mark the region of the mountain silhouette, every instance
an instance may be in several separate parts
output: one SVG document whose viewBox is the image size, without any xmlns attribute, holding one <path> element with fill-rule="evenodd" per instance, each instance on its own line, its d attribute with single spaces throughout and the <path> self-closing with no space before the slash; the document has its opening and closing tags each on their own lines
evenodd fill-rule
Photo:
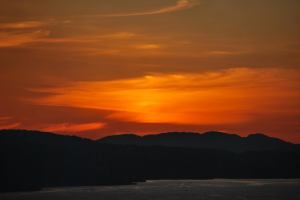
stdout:
<svg viewBox="0 0 300 200">
<path fill-rule="evenodd" d="M 196 148 L 201 148 L 218 149 L 231 151 L 238 152 L 253 151 L 268 150 L 274 150 L 278 149 L 285 150 L 289 150 L 296 149 L 296 145 L 279 139 L 270 137 L 263 134 L 253 134 L 246 137 L 242 137 L 238 135 L 234 134 L 230 134 L 221 132 L 207 132 L 202 134 L 196 133 L 174 132 L 164 133 L 153 135 L 140 136 L 132 134 L 118 135 L 105 137 L 97 141 L 102 143 L 111 144 L 133 145 L 146 146 L 156 146 L 154 145 L 163 146 L 173 147 Z"/>
<path fill-rule="evenodd" d="M 35 131 L 17 130 L 2 130 L 0 134 L 0 192 L 24 191 L 37 190 L 47 187 L 74 186 L 109 185 L 131 184 L 147 180 L 176 179 L 199 179 L 228 178 L 233 179 L 248 178 L 300 178 L 300 160 L 299 145 L 295 145 L 259 134 L 253 135 L 246 138 L 242 138 L 236 135 L 229 135 L 217 132 L 212 132 L 203 134 L 189 133 L 173 133 L 145 136 L 126 135 L 109 137 L 99 142 L 72 136 L 66 136 Z M 230 144 L 236 145 L 245 140 L 253 150 L 255 144 L 260 150 L 264 144 L 269 145 L 268 150 L 236 151 L 223 150 L 230 147 Z M 108 144 L 108 141 L 124 141 L 117 144 Z M 200 148 L 199 144 L 205 144 L 205 142 L 212 144 Z M 214 148 L 221 144 L 226 148 Z M 292 146 L 289 148 L 277 148 L 282 146 Z"/>
</svg>

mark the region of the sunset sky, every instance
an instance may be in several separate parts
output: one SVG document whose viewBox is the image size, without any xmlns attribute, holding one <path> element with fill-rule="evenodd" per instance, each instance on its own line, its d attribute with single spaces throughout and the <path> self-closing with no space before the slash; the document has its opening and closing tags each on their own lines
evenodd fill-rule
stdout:
<svg viewBox="0 0 300 200">
<path fill-rule="evenodd" d="M 300 0 L 294 0 L 54 0 L 0 0 L 0 129 L 31 129 L 75 135 L 94 139 L 113 134 L 130 133 L 144 134 L 174 131 L 185 131 L 202 132 L 214 130 L 246 135 L 259 132 L 300 144 Z"/>
</svg>

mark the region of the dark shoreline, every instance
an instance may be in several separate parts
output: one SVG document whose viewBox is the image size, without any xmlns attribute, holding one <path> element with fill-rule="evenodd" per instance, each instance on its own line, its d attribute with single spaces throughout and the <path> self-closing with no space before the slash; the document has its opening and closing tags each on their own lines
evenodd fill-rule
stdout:
<svg viewBox="0 0 300 200">
<path fill-rule="evenodd" d="M 300 199 L 299 186 L 300 188 L 300 179 L 278 179 L 274 180 L 266 179 L 215 179 L 211 180 L 157 180 L 159 181 L 152 180 L 136 185 L 114 186 L 89 186 L 67 187 L 55 187 L 45 188 L 41 191 L 31 192 L 0 193 L 0 200 L 7 200 L 83 200 L 87 199 L 92 200 L 97 200 L 101 199 L 108 200 L 131 200 L 135 199 L 142 200 L 147 200 L 151 199 L 156 200 L 186 200 L 197 200 L 201 199 L 206 200 L 238 200 L 242 199 L 253 200 L 273 200 Z"/>
<path fill-rule="evenodd" d="M 250 151 L 238 153 L 225 150 L 184 148 L 180 147 L 156 146 L 145 146 L 127 145 L 105 144 L 95 141 L 88 140 L 76 137 L 64 136 L 47 133 L 24 131 L 0 131 L 0 160 L 2 164 L 0 166 L 0 192 L 9 191 L 37 191 L 43 188 L 53 187 L 74 186 L 104 186 L 127 185 L 143 182 L 147 180 L 199 180 L 224 179 L 289 179 L 300 178 L 300 155 L 299 151 L 290 151 L 277 149 L 260 151 Z"/>
<path fill-rule="evenodd" d="M 21 193 L 26 193 L 37 192 L 41 191 L 54 189 L 61 188 L 61 189 L 66 188 L 72 188 L 93 187 L 112 187 L 137 185 L 141 183 L 145 183 L 153 181 L 203 181 L 223 180 L 228 181 L 263 181 L 278 180 L 282 181 L 289 180 L 296 180 L 300 182 L 300 178 L 218 178 L 198 179 L 179 179 L 173 178 L 175 179 L 151 179 L 142 181 L 126 183 L 107 184 L 89 185 L 73 185 L 67 186 L 69 185 L 63 186 L 55 186 L 40 188 L 29 188 L 25 189 L 4 191 L 0 191 L 0 194 Z"/>
</svg>

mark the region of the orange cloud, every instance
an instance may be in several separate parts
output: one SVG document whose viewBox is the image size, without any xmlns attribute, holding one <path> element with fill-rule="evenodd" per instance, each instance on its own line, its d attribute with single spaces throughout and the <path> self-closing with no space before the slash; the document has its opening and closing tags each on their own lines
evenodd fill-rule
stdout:
<svg viewBox="0 0 300 200">
<path fill-rule="evenodd" d="M 0 130 L 3 129 L 13 129 L 18 127 L 22 124 L 20 123 L 13 123 L 9 124 L 0 124 Z"/>
<path fill-rule="evenodd" d="M 30 43 L 39 41 L 40 39 L 45 37 L 48 36 L 49 32 L 47 31 L 33 31 L 35 32 L 23 33 L 16 33 L 4 32 L 0 32 L 0 47 L 8 47 L 21 46 Z"/>
<path fill-rule="evenodd" d="M 257 115 L 267 115 L 271 116 L 275 115 L 300 113 L 299 104 L 300 94 L 299 89 L 300 81 L 298 73 L 293 70 L 283 69 L 272 69 L 268 68 L 260 69 L 239 68 L 235 69 L 223 70 L 213 72 L 208 72 L 196 74 L 159 74 L 130 79 L 107 81 L 83 82 L 76 82 L 64 87 L 33 89 L 34 92 L 45 93 L 45 97 L 37 98 L 32 100 L 35 104 L 99 109 L 112 111 L 108 118 L 134 122 L 151 123 L 193 124 L 204 125 L 236 124 L 252 120 Z M 46 95 L 49 93 L 54 95 Z"/>
<path fill-rule="evenodd" d="M 55 132 L 66 133 L 77 133 L 94 130 L 100 129 L 104 127 L 106 125 L 103 123 L 95 122 L 97 123 L 90 123 L 74 124 L 68 123 L 54 124 L 49 126 L 45 128 L 42 128 L 43 131 Z"/>
<path fill-rule="evenodd" d="M 0 116 L 0 121 L 5 121 L 11 119 L 13 117 L 5 116 Z"/>
<path fill-rule="evenodd" d="M 24 46 L 33 43 L 58 43 L 56 44 L 64 43 L 77 44 L 77 46 L 73 46 L 72 49 L 76 48 L 80 50 L 84 49 L 79 45 L 86 44 L 92 45 L 99 44 L 107 43 L 109 44 L 116 45 L 116 40 L 124 40 L 142 38 L 142 36 L 136 33 L 123 31 L 119 32 L 115 32 L 104 34 L 94 34 L 87 36 L 74 36 L 54 37 L 50 37 L 50 31 L 42 30 L 38 30 L 29 32 L 27 31 L 22 32 L 14 31 L 15 32 L 5 31 L 0 31 L 0 47 L 9 47 Z M 144 48 L 152 48 L 157 47 L 157 45 L 149 45 Z M 103 51 L 112 51 L 109 49 L 103 49 Z M 97 48 L 97 51 L 101 51 L 101 49 Z M 142 44 L 140 48 L 143 48 Z M 1 30 L 1 24 L 0 27 Z M 13 26 L 15 25 L 10 25 Z"/>
<path fill-rule="evenodd" d="M 189 9 L 199 4 L 200 3 L 196 0 L 178 0 L 176 4 L 168 7 L 162 8 L 155 10 L 142 12 L 126 13 L 112 14 L 102 15 L 102 17 L 124 17 L 137 16 L 154 15 L 170 13 L 178 11 L 183 10 Z"/>
<path fill-rule="evenodd" d="M 3 129 L 11 129 L 19 127 L 21 124 L 22 123 L 9 123 L 9 120 L 13 119 L 11 118 L 13 117 L 5 116 L 0 116 L 0 130 Z"/>
<path fill-rule="evenodd" d="M 161 47 L 161 46 L 157 44 L 143 44 L 134 46 L 136 49 L 149 50 L 153 50 L 162 48 Z"/>
<path fill-rule="evenodd" d="M 20 22 L 4 23 L 0 23 L 0 29 L 25 29 L 38 28 L 45 25 L 45 23 L 44 22 L 36 21 L 22 21 L 24 22 Z"/>
<path fill-rule="evenodd" d="M 117 32 L 115 33 L 109 34 L 100 36 L 100 38 L 113 39 L 127 39 L 132 38 L 136 36 L 137 36 L 137 34 L 130 32 Z"/>
</svg>

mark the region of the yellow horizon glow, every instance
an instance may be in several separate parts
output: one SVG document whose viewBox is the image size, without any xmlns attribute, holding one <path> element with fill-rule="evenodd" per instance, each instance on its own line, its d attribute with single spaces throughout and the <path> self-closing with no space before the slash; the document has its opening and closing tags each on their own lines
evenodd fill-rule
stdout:
<svg viewBox="0 0 300 200">
<path fill-rule="evenodd" d="M 132 122 L 153 123 L 188 124 L 206 125 L 235 124 L 251 121 L 255 114 L 259 114 L 268 115 L 290 113 L 299 113 L 299 104 L 296 100 L 300 98 L 300 92 L 294 87 L 299 87 L 300 80 L 297 74 L 294 70 L 265 68 L 261 69 L 256 68 L 234 68 L 236 69 L 223 70 L 194 74 L 155 74 L 129 79 L 120 80 L 102 81 L 73 82 L 67 86 L 48 88 L 31 89 L 32 91 L 40 93 L 45 93 L 45 97 L 30 99 L 33 103 L 41 105 L 62 106 L 82 108 L 90 108 L 102 110 L 108 110 L 113 112 L 107 118 Z"/>
</svg>

